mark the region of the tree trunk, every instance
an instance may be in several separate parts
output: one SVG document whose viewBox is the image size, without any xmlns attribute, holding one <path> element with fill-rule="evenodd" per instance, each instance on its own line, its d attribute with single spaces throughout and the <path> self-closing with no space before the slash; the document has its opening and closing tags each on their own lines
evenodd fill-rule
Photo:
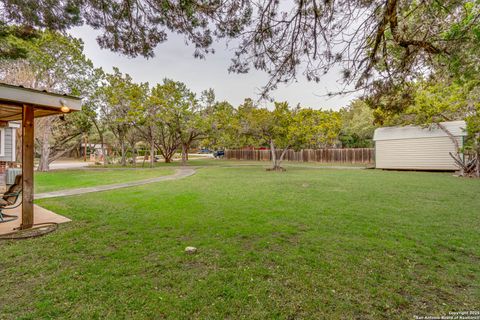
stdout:
<svg viewBox="0 0 480 320">
<path fill-rule="evenodd" d="M 96 129 L 100 139 L 102 155 L 103 157 L 103 163 L 104 165 L 108 165 L 108 158 L 107 153 L 105 147 L 103 130 L 100 129 L 100 127 L 95 119 L 95 117 L 92 121 Z"/>
<path fill-rule="evenodd" d="M 272 161 L 272 168 L 274 171 L 277 165 L 276 154 L 276 152 L 275 147 L 273 141 L 274 140 L 270 140 L 271 159 Z"/>
<path fill-rule="evenodd" d="M 85 136 L 84 139 L 84 145 L 83 152 L 84 162 L 88 161 L 87 160 L 87 148 L 88 140 L 88 136 Z"/>
<path fill-rule="evenodd" d="M 288 150 L 289 146 L 288 146 L 284 148 L 282 152 L 278 161 L 277 162 L 277 166 L 281 168 L 284 172 L 286 169 L 280 167 L 280 165 L 283 160 L 285 155 Z"/>
<path fill-rule="evenodd" d="M 161 146 L 157 146 L 158 148 L 159 153 L 163 156 L 165 164 L 166 163 L 171 163 L 172 161 L 172 157 L 173 157 L 176 150 L 176 147 L 172 149 L 166 148 L 162 148 Z"/>
<path fill-rule="evenodd" d="M 480 178 L 480 154 L 478 153 L 477 152 L 476 168 L 476 177 L 479 178 Z"/>
<path fill-rule="evenodd" d="M 480 152 L 476 149 L 474 154 L 472 159 L 465 160 L 465 155 L 461 153 L 460 147 L 456 138 L 446 127 L 439 123 L 437 123 L 440 129 L 444 131 L 449 137 L 454 144 L 456 149 L 455 153 L 449 152 L 450 155 L 459 169 L 460 176 L 480 177 L 480 156 L 479 158 Z"/>
<path fill-rule="evenodd" d="M 120 141 L 121 149 L 121 164 L 122 166 L 126 166 L 126 152 L 125 143 L 124 141 Z"/>
<path fill-rule="evenodd" d="M 38 166 L 37 171 L 44 172 L 50 171 L 49 170 L 50 147 L 50 140 L 49 142 L 51 131 L 51 127 L 52 121 L 50 117 L 46 117 L 48 118 L 43 119 L 43 130 L 41 138 L 41 145 L 39 165 Z"/>
<path fill-rule="evenodd" d="M 136 146 L 132 145 L 132 163 L 133 167 L 136 167 L 136 156 L 137 158 L 135 147 Z"/>
<path fill-rule="evenodd" d="M 101 144 L 101 148 L 103 159 L 103 163 L 104 165 L 108 165 L 108 158 L 107 153 L 105 147 L 104 141 L 103 134 L 100 135 Z"/>
<path fill-rule="evenodd" d="M 154 168 L 155 154 L 155 147 L 153 137 L 150 142 L 150 167 Z"/>
<path fill-rule="evenodd" d="M 182 143 L 182 166 L 185 166 L 186 164 L 187 159 L 186 156 L 186 144 L 184 143 Z"/>
<path fill-rule="evenodd" d="M 480 178 L 480 147 L 476 149 L 475 150 L 476 165 L 475 172 L 475 177 Z M 480 140 L 477 136 L 477 141 L 479 141 Z"/>
<path fill-rule="evenodd" d="M 280 158 L 277 159 L 275 146 L 273 140 L 270 140 L 270 147 L 272 162 L 272 168 L 266 169 L 269 171 L 286 171 L 285 169 L 280 166 L 280 164 L 283 159 L 286 149 L 284 149 L 280 157 Z"/>
<path fill-rule="evenodd" d="M 50 152 L 49 143 L 47 142 L 43 142 L 41 148 L 41 155 L 38 166 L 37 171 L 44 172 L 50 171 L 49 170 L 49 156 Z"/>
<path fill-rule="evenodd" d="M 452 158 L 453 158 L 460 172 L 460 176 L 465 176 L 466 172 L 465 173 L 466 165 L 465 167 L 464 157 L 461 157 L 459 144 L 456 138 L 445 126 L 440 123 L 437 123 L 437 125 L 440 129 L 446 133 L 454 145 L 455 147 L 455 153 L 449 153 Z"/>
<path fill-rule="evenodd" d="M 142 165 L 142 169 L 145 165 L 146 157 L 146 151 L 144 151 Z"/>
<path fill-rule="evenodd" d="M 475 139 L 474 143 L 475 149 L 474 147 L 476 159 L 476 170 L 475 174 L 477 178 L 480 178 L 480 133 L 476 133 L 474 137 Z"/>
</svg>

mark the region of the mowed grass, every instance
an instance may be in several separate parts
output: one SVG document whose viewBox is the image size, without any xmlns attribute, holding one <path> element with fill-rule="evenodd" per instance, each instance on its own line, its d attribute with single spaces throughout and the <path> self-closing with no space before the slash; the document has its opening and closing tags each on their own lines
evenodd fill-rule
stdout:
<svg viewBox="0 0 480 320">
<path fill-rule="evenodd" d="M 451 311 L 476 310 L 480 309 L 480 181 L 457 178 L 441 173 L 387 172 L 372 170 L 349 170 L 290 168 L 284 173 L 266 172 L 262 167 L 219 168 L 200 168 L 195 176 L 184 179 L 101 193 L 37 201 L 41 205 L 74 220 L 54 233 L 40 238 L 14 242 L 0 242 L 0 319 L 45 319 L 58 318 L 83 319 L 412 319 L 414 315 L 444 315 Z M 184 253 L 185 246 L 197 246 L 198 253 L 190 256 Z"/>
<path fill-rule="evenodd" d="M 240 166 L 259 167 L 268 168 L 272 166 L 271 161 L 236 160 L 219 159 L 203 157 L 191 157 L 186 164 L 186 166 L 195 167 L 236 167 Z M 336 168 L 340 167 L 345 168 L 361 168 L 372 167 L 374 164 L 362 163 L 345 163 L 337 162 L 339 163 L 331 162 L 326 163 L 316 162 L 311 162 L 283 161 L 280 166 L 287 168 L 293 167 L 298 168 L 316 168 L 320 169 L 327 168 Z M 167 163 L 160 161 L 154 163 L 154 167 L 166 168 L 183 166 L 182 162 L 176 158 L 173 162 Z M 108 165 L 91 165 L 90 168 L 125 168 L 118 164 L 110 164 Z M 127 168 L 134 168 L 132 164 L 127 164 Z M 148 167 L 151 164 L 147 163 Z"/>
<path fill-rule="evenodd" d="M 36 172 L 34 181 L 35 183 L 35 192 L 38 193 L 54 191 L 66 189 L 87 187 L 127 182 L 151 178 L 160 176 L 173 174 L 175 170 L 168 168 L 138 168 L 134 169 L 84 169 L 58 170 L 47 172 Z"/>
</svg>

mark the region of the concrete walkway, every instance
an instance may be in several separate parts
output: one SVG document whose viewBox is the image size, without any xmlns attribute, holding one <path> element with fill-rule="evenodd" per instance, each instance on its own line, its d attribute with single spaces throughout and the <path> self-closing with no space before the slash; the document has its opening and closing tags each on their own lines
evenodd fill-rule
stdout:
<svg viewBox="0 0 480 320">
<path fill-rule="evenodd" d="M 86 162 L 78 160 L 59 160 L 55 161 L 50 164 L 50 170 L 69 169 L 78 169 L 87 167 L 94 163 L 88 161 Z"/>
<path fill-rule="evenodd" d="M 77 195 L 89 193 L 98 192 L 130 187 L 138 186 L 164 181 L 176 180 L 184 178 L 192 175 L 196 173 L 195 169 L 190 167 L 188 168 L 180 168 L 172 175 L 167 176 L 163 176 L 130 182 L 90 187 L 73 189 L 69 189 L 50 192 L 35 194 L 34 197 L 36 199 L 42 199 L 58 197 Z"/>
</svg>

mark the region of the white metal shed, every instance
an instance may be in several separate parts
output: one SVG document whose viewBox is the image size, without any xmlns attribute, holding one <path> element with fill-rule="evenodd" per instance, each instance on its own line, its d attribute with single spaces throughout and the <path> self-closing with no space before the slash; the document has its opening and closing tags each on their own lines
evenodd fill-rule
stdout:
<svg viewBox="0 0 480 320">
<path fill-rule="evenodd" d="M 441 129 L 437 125 L 433 125 L 426 128 L 415 126 L 411 126 L 385 127 L 376 129 L 374 134 L 375 148 L 375 156 L 376 168 L 386 169 L 427 170 L 457 170 L 454 161 L 449 154 L 449 152 L 456 152 L 455 145 L 447 133 Z M 462 147 L 464 138 L 466 135 L 465 128 L 466 126 L 464 121 L 451 121 L 441 123 L 457 140 L 460 147 Z"/>
</svg>

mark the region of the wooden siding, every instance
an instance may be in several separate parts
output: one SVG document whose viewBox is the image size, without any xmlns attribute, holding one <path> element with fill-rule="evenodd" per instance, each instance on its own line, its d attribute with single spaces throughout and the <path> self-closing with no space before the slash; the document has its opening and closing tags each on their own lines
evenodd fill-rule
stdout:
<svg viewBox="0 0 480 320">
<path fill-rule="evenodd" d="M 350 148 L 348 149 L 305 149 L 300 151 L 288 150 L 284 157 L 284 161 L 316 162 L 329 163 L 351 163 L 374 164 L 374 148 Z M 271 161 L 271 154 L 270 150 L 252 150 L 230 149 L 225 151 L 225 159 L 235 160 Z M 282 150 L 277 150 L 277 158 L 281 156 Z"/>
<path fill-rule="evenodd" d="M 449 154 L 449 152 L 455 152 L 455 146 L 449 137 L 432 137 L 428 138 L 403 139 L 393 140 L 388 140 L 376 141 L 375 145 L 376 155 L 376 168 L 385 169 L 399 169 L 422 170 L 457 170 L 454 161 Z M 458 137 L 459 146 L 462 146 L 462 137 Z"/>
<path fill-rule="evenodd" d="M 3 161 L 8 162 L 13 161 L 13 156 L 15 152 L 15 148 L 12 144 L 12 134 L 16 134 L 15 133 L 13 128 L 5 127 L 2 131 L 5 136 L 0 140 L 5 143 L 4 147 L 4 151 L 3 156 L 0 156 L 0 161 Z"/>
</svg>

